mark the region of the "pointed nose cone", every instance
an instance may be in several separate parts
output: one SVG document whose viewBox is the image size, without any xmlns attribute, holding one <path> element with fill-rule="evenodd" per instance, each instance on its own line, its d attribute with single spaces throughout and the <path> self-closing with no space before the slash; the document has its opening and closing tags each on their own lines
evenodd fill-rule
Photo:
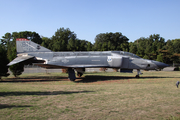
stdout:
<svg viewBox="0 0 180 120">
<path fill-rule="evenodd" d="M 161 62 L 155 61 L 152 62 L 157 66 L 157 67 L 163 69 L 161 68 L 169 67 L 169 65 Z"/>
</svg>

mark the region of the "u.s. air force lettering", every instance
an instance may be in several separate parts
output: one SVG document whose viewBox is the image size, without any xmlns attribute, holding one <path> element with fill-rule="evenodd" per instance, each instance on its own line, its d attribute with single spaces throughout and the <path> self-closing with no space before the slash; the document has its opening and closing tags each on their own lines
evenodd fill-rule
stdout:
<svg viewBox="0 0 180 120">
<path fill-rule="evenodd" d="M 21 44 L 23 50 L 26 51 L 33 51 L 33 47 L 31 47 L 31 46 L 30 43 L 31 45 L 30 41 L 25 41 L 27 42 L 23 41 Z"/>
<path fill-rule="evenodd" d="M 70 61 L 68 59 L 65 59 L 61 60 L 61 61 L 66 64 L 67 63 Z"/>
</svg>

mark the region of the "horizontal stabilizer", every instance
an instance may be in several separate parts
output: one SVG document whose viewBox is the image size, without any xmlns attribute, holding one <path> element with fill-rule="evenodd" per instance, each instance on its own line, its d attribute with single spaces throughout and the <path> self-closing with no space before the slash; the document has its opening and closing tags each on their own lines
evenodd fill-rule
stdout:
<svg viewBox="0 0 180 120">
<path fill-rule="evenodd" d="M 132 69 L 120 69 L 120 72 L 129 73 L 134 73 L 132 71 L 134 70 Z"/>
<path fill-rule="evenodd" d="M 27 55 L 29 56 L 19 56 L 9 63 L 7 66 L 10 66 L 21 62 L 29 59 L 34 57 L 35 56 L 31 56 Z"/>
</svg>

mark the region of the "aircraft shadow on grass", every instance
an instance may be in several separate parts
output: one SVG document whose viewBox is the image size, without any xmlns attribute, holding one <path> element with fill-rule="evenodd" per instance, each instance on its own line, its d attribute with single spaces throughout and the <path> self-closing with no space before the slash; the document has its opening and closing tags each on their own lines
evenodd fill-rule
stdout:
<svg viewBox="0 0 180 120">
<path fill-rule="evenodd" d="M 0 96 L 4 96 L 2 97 L 9 96 L 16 96 L 31 95 L 39 95 L 37 96 L 42 95 L 42 96 L 45 95 L 43 96 L 48 95 L 55 95 L 68 94 L 72 94 L 83 93 L 96 92 L 94 91 L 51 91 L 53 92 L 47 91 L 32 91 L 34 92 L 30 91 L 31 92 L 27 91 L 18 91 L 16 92 L 0 92 Z"/>
<path fill-rule="evenodd" d="M 10 78 L 5 79 L 0 81 L 1 82 L 44 82 L 59 81 L 69 81 L 67 77 L 60 77 L 62 76 L 58 77 L 60 76 L 56 77 L 58 76 L 53 77 L 45 76 L 39 76 L 41 77 L 38 76 L 36 77 L 24 77 Z"/>
<path fill-rule="evenodd" d="M 23 107 L 33 107 L 29 105 L 12 105 L 4 104 L 0 104 L 0 109 L 11 108 L 18 107 L 16 108 Z"/>
<path fill-rule="evenodd" d="M 170 78 L 180 78 L 178 77 L 168 77 L 152 76 L 141 76 L 140 78 L 136 78 L 133 76 L 108 76 L 92 75 L 86 75 L 88 76 L 81 77 L 76 79 L 75 83 L 87 83 L 101 81 L 119 80 L 134 79 L 154 79 L 159 78 L 157 79 Z M 38 76 L 36 77 L 29 77 L 13 78 L 8 78 L 4 80 L 1 80 L 0 82 L 45 82 L 60 81 L 70 81 L 67 76 L 62 77 L 57 76 L 53 77 L 45 76 Z"/>
<path fill-rule="evenodd" d="M 161 79 L 168 78 L 175 78 L 173 77 L 164 77 L 150 76 L 146 76 L 138 78 L 135 78 L 133 75 L 132 77 L 126 76 L 103 76 L 95 75 L 93 76 L 86 76 L 81 78 L 77 78 L 75 82 L 78 83 L 87 83 L 94 82 L 103 81 L 118 80 L 124 80 L 128 79 L 126 80 L 131 79 L 160 79 L 163 78 Z"/>
</svg>

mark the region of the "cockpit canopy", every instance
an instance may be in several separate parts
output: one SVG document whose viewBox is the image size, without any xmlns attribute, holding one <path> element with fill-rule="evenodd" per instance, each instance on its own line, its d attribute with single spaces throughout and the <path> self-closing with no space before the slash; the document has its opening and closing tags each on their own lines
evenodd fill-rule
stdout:
<svg viewBox="0 0 180 120">
<path fill-rule="evenodd" d="M 123 51 L 112 51 L 112 53 L 114 53 L 122 55 L 129 56 L 135 58 L 140 58 L 140 57 L 132 53 Z"/>
</svg>

